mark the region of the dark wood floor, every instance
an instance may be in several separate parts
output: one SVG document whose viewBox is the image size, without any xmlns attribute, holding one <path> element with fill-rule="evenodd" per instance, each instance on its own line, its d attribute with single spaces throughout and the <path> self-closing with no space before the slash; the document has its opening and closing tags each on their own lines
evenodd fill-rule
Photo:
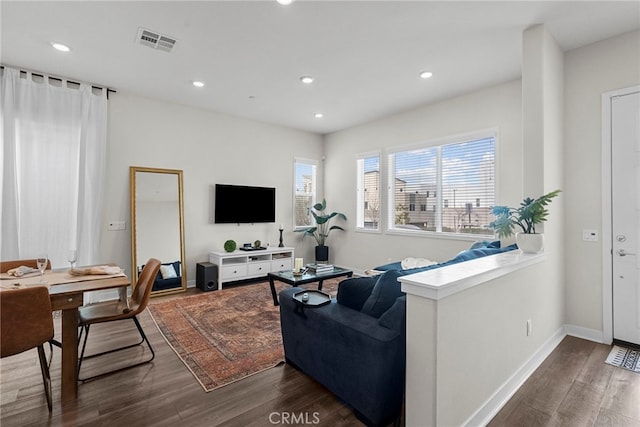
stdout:
<svg viewBox="0 0 640 427">
<path fill-rule="evenodd" d="M 362 426 L 349 409 L 319 384 L 288 365 L 282 365 L 208 393 L 204 391 L 161 336 L 147 312 L 139 318 L 156 351 L 154 363 L 79 385 L 79 399 L 73 404 L 60 405 L 60 353 L 54 353 L 53 370 L 54 404 L 53 413 L 49 415 L 44 396 L 36 352 L 32 351 L 0 360 L 0 423 L 1 427 L 22 426 L 89 426 L 240 426 L 301 425 L 336 426 Z M 640 375 L 603 364 L 610 347 L 567 337 L 492 422 L 492 426 L 539 426 L 556 425 L 587 426 L 591 425 L 640 426 Z M 136 334 L 131 321 L 109 326 L 95 325 L 91 332 L 92 351 L 118 344 L 125 336 L 132 337 Z M 100 365 L 87 362 L 87 375 L 95 372 Z M 129 360 L 143 355 L 136 349 L 123 357 Z M 114 364 L 119 362 L 115 357 L 102 362 Z M 294 416 L 300 423 L 291 422 Z"/>
<path fill-rule="evenodd" d="M 609 365 L 604 363 L 612 347 L 568 336 L 562 342 L 525 383 L 490 423 L 489 427 L 538 426 L 585 426 L 640 427 L 640 374 Z"/>
</svg>

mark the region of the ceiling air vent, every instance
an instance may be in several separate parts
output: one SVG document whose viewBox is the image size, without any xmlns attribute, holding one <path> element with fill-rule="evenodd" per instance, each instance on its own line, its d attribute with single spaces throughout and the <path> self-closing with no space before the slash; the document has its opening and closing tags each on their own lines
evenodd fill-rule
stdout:
<svg viewBox="0 0 640 427">
<path fill-rule="evenodd" d="M 143 28 L 139 28 L 137 38 L 138 43 L 149 47 L 167 52 L 171 52 L 175 46 L 176 40 L 175 38 L 145 29 Z"/>
</svg>

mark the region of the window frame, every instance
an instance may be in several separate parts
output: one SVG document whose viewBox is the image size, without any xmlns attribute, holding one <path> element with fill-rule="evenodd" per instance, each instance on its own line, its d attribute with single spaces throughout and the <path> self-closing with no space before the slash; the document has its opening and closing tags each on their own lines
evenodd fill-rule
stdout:
<svg viewBox="0 0 640 427">
<path fill-rule="evenodd" d="M 442 197 L 443 192 L 442 173 L 442 147 L 449 145 L 476 141 L 493 138 L 493 192 L 494 202 L 497 197 L 498 191 L 497 185 L 499 136 L 497 127 L 433 139 L 417 143 L 394 147 L 385 150 L 385 157 L 384 161 L 387 171 L 386 175 L 387 183 L 385 187 L 386 194 L 382 196 L 387 206 L 385 218 L 386 226 L 384 230 L 388 234 L 393 234 L 444 238 L 456 240 L 474 240 L 486 238 L 495 238 L 495 233 L 486 234 L 482 233 L 465 233 L 446 231 L 442 231 L 443 217 L 443 211 L 445 207 L 446 199 Z M 437 166 L 435 187 L 436 199 L 434 216 L 436 224 L 436 231 L 406 228 L 394 228 L 396 215 L 395 204 L 395 165 L 393 161 L 395 155 L 409 151 L 435 149 Z M 419 212 L 419 204 L 415 207 Z M 427 206 L 427 211 L 432 210 Z"/>
<path fill-rule="evenodd" d="M 318 190 L 318 170 L 319 160 L 299 157 L 294 157 L 293 162 L 293 173 L 292 198 L 293 214 L 292 223 L 294 230 L 302 230 L 314 226 L 315 224 L 310 213 L 307 215 L 311 220 L 309 224 L 302 225 L 297 223 L 297 198 L 299 194 L 297 190 L 297 185 L 298 163 L 312 167 L 313 171 L 313 175 L 311 185 L 312 189 L 310 195 L 311 197 L 311 203 L 309 207 L 313 207 L 317 203 L 318 199 L 317 188 Z M 300 195 L 305 195 L 310 193 L 301 192 Z"/>
<path fill-rule="evenodd" d="M 382 152 L 379 150 L 356 154 L 356 226 L 354 230 L 369 233 L 382 233 L 383 228 L 385 199 L 383 190 L 384 188 L 384 161 Z M 378 186 L 377 190 L 378 208 L 378 222 L 375 228 L 365 226 L 366 218 L 366 214 L 364 206 L 367 201 L 364 193 L 367 191 L 365 175 L 365 165 L 366 159 L 377 158 L 378 162 Z"/>
</svg>

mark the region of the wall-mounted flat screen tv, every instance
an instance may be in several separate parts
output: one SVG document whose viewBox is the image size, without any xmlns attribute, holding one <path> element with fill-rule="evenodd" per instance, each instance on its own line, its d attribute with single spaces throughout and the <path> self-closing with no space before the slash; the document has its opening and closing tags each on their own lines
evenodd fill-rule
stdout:
<svg viewBox="0 0 640 427">
<path fill-rule="evenodd" d="M 276 189 L 268 187 L 249 186 L 245 186 L 222 184 L 215 184 L 214 219 L 214 223 L 262 223 L 275 222 Z"/>
</svg>

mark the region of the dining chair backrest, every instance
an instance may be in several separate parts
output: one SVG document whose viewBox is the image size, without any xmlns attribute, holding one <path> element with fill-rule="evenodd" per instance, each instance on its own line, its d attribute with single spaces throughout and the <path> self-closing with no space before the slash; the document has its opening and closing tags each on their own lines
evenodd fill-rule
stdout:
<svg viewBox="0 0 640 427">
<path fill-rule="evenodd" d="M 162 262 L 154 258 L 150 258 L 145 265 L 137 281 L 136 286 L 131 295 L 129 307 L 134 313 L 132 314 L 137 314 L 141 312 L 146 308 L 154 282 Z"/>
<path fill-rule="evenodd" d="M 44 285 L 25 288 L 7 290 L 0 292 L 0 357 L 5 357 L 17 354 L 46 343 L 54 337 L 54 329 L 49 291 Z"/>
<path fill-rule="evenodd" d="M 10 270 L 21 266 L 25 266 L 37 269 L 37 259 L 27 259 L 25 260 L 18 260 L 4 261 L 0 261 L 0 273 L 5 273 Z M 47 260 L 47 265 L 46 269 L 49 270 L 51 269 L 51 265 L 50 260 Z"/>
</svg>

